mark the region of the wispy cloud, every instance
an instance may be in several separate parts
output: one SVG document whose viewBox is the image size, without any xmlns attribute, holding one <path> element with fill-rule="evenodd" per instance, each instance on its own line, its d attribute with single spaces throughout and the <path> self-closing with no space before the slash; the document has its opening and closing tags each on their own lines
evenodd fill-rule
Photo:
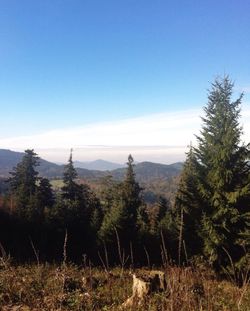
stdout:
<svg viewBox="0 0 250 311">
<path fill-rule="evenodd" d="M 36 148 L 73 148 L 91 145 L 126 146 L 142 146 L 165 145 L 182 145 L 188 143 L 193 139 L 193 135 L 199 126 L 200 121 L 199 117 L 200 111 L 194 110 L 171 113 L 164 113 L 117 121 L 85 125 L 77 127 L 65 129 L 58 129 L 40 134 L 20 137 L 16 137 L 0 140 L 0 146 L 4 148 L 8 147 L 17 148 L 33 147 Z"/>
<path fill-rule="evenodd" d="M 184 159 L 186 148 L 191 141 L 195 144 L 195 138 L 194 134 L 198 134 L 201 126 L 201 121 L 200 117 L 204 111 L 198 110 L 189 110 L 172 113 L 163 113 L 122 120 L 113 122 L 90 124 L 72 128 L 49 131 L 42 134 L 4 139 L 0 139 L 0 148 L 5 148 L 15 150 L 23 150 L 27 148 L 34 148 L 42 156 L 51 160 L 58 161 L 65 161 L 65 156 L 68 156 L 68 152 L 70 148 L 75 148 L 75 157 L 81 160 L 89 160 L 99 158 L 103 158 L 115 161 L 124 162 L 127 154 L 131 152 L 135 155 L 138 161 L 149 159 L 160 162 L 172 162 L 176 160 Z M 249 104 L 245 103 L 242 112 L 242 123 L 244 127 L 244 141 L 250 141 L 250 113 Z"/>
</svg>

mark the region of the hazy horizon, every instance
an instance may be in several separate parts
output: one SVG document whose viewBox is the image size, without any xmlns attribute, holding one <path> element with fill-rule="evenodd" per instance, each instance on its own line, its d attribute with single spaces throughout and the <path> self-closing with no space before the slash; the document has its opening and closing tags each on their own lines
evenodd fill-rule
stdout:
<svg viewBox="0 0 250 311">
<path fill-rule="evenodd" d="M 203 109 L 190 110 L 145 115 L 140 117 L 109 122 L 104 122 L 89 124 L 79 127 L 74 127 L 66 129 L 58 129 L 34 135 L 20 136 L 10 138 L 0 139 L 0 148 L 16 151 L 23 151 L 26 149 L 34 149 L 43 158 L 49 161 L 55 162 L 64 163 L 68 160 L 70 149 L 74 150 L 73 156 L 75 161 L 92 161 L 100 159 L 121 164 L 125 163 L 129 154 L 132 154 L 135 160 L 139 162 L 146 161 L 168 164 L 185 160 L 185 155 L 190 144 L 196 145 L 196 135 L 198 135 L 201 128 Z M 244 102 L 242 108 L 242 113 L 241 124 L 243 128 L 242 142 L 246 142 L 250 141 L 250 113 L 249 104 Z M 86 144 L 79 144 L 83 142 Z"/>
<path fill-rule="evenodd" d="M 73 161 L 86 162 L 91 162 L 99 160 L 102 160 L 122 165 L 126 164 L 129 153 L 133 156 L 135 162 L 145 162 L 145 161 L 164 164 L 172 164 L 178 162 L 183 162 L 185 159 L 185 152 L 189 149 L 181 146 L 86 146 L 82 148 L 77 148 L 73 149 Z M 33 149 L 38 155 L 42 159 L 58 164 L 66 164 L 69 158 L 70 149 L 38 149 Z M 16 152 L 24 152 L 24 149 L 14 148 L 0 148 Z"/>
</svg>

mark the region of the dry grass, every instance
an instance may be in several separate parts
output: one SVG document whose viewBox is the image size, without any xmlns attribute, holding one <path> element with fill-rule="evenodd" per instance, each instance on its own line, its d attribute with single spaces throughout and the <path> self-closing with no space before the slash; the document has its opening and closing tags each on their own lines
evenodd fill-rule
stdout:
<svg viewBox="0 0 250 311">
<path fill-rule="evenodd" d="M 111 310 L 115 311 L 119 310 L 119 306 L 131 295 L 132 279 L 129 270 L 124 270 L 122 277 L 120 269 L 113 269 L 111 273 L 107 274 L 104 270 L 90 267 L 82 268 L 72 265 L 64 265 L 60 266 L 46 265 L 36 265 L 16 266 L 8 265 L 0 267 L 0 310 L 5 311 L 27 311 L 44 310 L 49 311 L 58 310 L 69 310 L 73 311 L 80 310 L 88 311 L 93 310 Z M 168 288 L 166 292 L 151 294 L 142 305 L 135 307 L 130 310 L 171 311 L 199 311 L 203 310 L 210 311 L 224 310 L 231 311 L 237 310 L 250 311 L 250 291 L 249 284 L 240 288 L 227 281 L 217 281 L 212 275 L 206 272 L 194 271 L 188 268 L 182 268 L 173 267 L 166 269 L 168 282 Z"/>
</svg>

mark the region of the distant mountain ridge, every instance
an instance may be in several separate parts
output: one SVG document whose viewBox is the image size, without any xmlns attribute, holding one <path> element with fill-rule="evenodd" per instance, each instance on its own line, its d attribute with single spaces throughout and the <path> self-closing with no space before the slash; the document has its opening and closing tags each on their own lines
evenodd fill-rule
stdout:
<svg viewBox="0 0 250 311">
<path fill-rule="evenodd" d="M 9 176 L 9 172 L 12 171 L 15 166 L 21 161 L 23 156 L 25 154 L 21 152 L 17 152 L 5 149 L 0 149 L 0 177 L 7 177 Z M 45 160 L 41 158 L 40 159 L 40 164 L 37 168 L 37 172 L 38 171 L 40 176 L 50 178 L 59 178 L 63 177 L 64 165 L 59 165 Z M 105 175 L 101 172 L 97 171 L 93 171 L 81 168 L 77 168 L 77 172 L 80 177 L 88 178 L 92 178 L 101 177 Z"/>
<path fill-rule="evenodd" d="M 92 170 L 108 171 L 117 169 L 125 167 L 125 165 L 120 164 L 108 161 L 102 160 L 103 159 L 98 159 L 98 160 L 86 162 L 76 161 L 74 161 L 74 166 L 77 168 L 82 168 Z"/>
<path fill-rule="evenodd" d="M 135 171 L 136 177 L 138 181 L 143 183 L 158 179 L 166 180 L 179 175 L 182 169 L 183 164 L 179 162 L 169 165 L 157 163 L 149 162 L 141 162 L 135 165 Z M 0 149 L 0 177 L 8 177 L 9 173 L 22 159 L 24 153 L 20 152 L 16 152 L 9 150 L 4 149 Z M 109 175 L 113 176 L 117 180 L 121 180 L 124 178 L 126 171 L 126 167 L 120 167 L 120 168 L 105 170 L 92 170 L 84 168 L 76 168 L 79 178 L 86 179 L 97 179 Z M 40 159 L 40 165 L 36 168 L 41 176 L 49 178 L 62 178 L 63 175 L 64 165 L 60 165 L 47 161 L 43 159 Z M 97 160 L 92 162 L 91 162 L 94 168 L 94 164 L 99 165 L 102 169 L 106 164 L 106 167 L 113 167 L 118 164 L 102 160 Z M 77 167 L 80 162 L 75 161 L 75 167 Z"/>
<path fill-rule="evenodd" d="M 15 152 L 10 150 L 4 149 L 0 149 L 0 176 L 5 177 L 9 174 L 9 172 L 13 170 L 13 166 L 14 167 L 21 161 L 24 154 L 23 152 Z M 48 173 L 50 170 L 52 174 L 57 172 L 60 168 L 61 167 L 56 164 L 52 163 L 42 159 L 40 159 L 40 166 L 38 167 L 39 172 L 45 171 L 48 170 Z"/>
<path fill-rule="evenodd" d="M 172 164 L 168 165 L 164 164 L 156 163 L 145 161 L 146 162 L 141 162 L 135 165 L 134 170 L 134 171 L 136 175 L 136 179 L 140 182 L 144 182 L 146 183 L 151 180 L 156 179 L 168 179 L 173 177 L 179 175 L 182 169 L 183 164 L 179 162 Z M 126 168 L 122 168 L 120 169 L 116 169 L 111 172 L 114 179 L 120 180 L 123 179 L 126 173 Z"/>
</svg>

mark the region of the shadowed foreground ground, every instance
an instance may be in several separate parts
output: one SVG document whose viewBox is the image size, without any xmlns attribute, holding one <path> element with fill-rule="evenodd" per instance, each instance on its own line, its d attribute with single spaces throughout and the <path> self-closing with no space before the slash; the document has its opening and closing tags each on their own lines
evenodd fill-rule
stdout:
<svg viewBox="0 0 250 311">
<path fill-rule="evenodd" d="M 29 311 L 78 310 L 119 310 L 121 305 L 132 293 L 132 282 L 131 271 L 127 270 L 123 271 L 119 268 L 113 269 L 110 273 L 106 273 L 103 269 L 89 268 L 91 267 L 81 268 L 71 265 L 64 265 L 60 266 L 50 265 L 33 265 L 19 266 L 5 265 L 0 268 L 0 310 L 5 311 Z M 250 289 L 249 284 L 245 284 L 240 288 L 233 284 L 233 282 L 216 280 L 213 274 L 206 271 L 193 271 L 189 268 L 181 268 L 171 267 L 165 270 L 167 277 L 168 286 L 165 292 L 150 294 L 140 306 L 134 306 L 131 310 L 147 310 L 154 311 L 159 310 L 166 311 L 197 310 L 226 311 L 241 310 L 250 311 Z"/>
</svg>

